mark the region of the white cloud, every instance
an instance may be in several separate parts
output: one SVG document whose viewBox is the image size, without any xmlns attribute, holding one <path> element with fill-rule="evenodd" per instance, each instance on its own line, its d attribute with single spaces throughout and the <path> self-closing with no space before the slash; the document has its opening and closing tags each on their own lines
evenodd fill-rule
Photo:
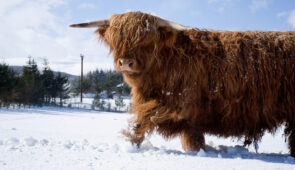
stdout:
<svg viewBox="0 0 295 170">
<path fill-rule="evenodd" d="M 11 0 L 7 1 L 1 1 L 0 4 L 0 15 L 3 15 L 4 12 L 10 10 L 10 8 L 23 2 L 25 0 Z"/>
<path fill-rule="evenodd" d="M 84 2 L 80 4 L 78 8 L 83 9 L 95 9 L 96 7 L 97 6 L 91 3 Z"/>
<path fill-rule="evenodd" d="M 292 25 L 294 29 L 295 27 L 295 10 L 293 10 L 289 16 L 288 19 L 288 23 Z"/>
<path fill-rule="evenodd" d="M 251 11 L 254 12 L 255 12 L 261 9 L 267 9 L 269 5 L 270 1 L 271 0 L 252 0 L 250 6 Z"/>
<path fill-rule="evenodd" d="M 280 12 L 277 14 L 277 18 L 281 18 L 286 16 L 289 15 L 289 12 Z"/>
<path fill-rule="evenodd" d="M 208 0 L 208 4 L 212 5 L 213 7 L 214 5 L 214 10 L 215 8 L 217 12 L 222 12 L 226 9 L 224 8 L 227 8 L 232 5 L 234 1 L 232 0 Z"/>
<path fill-rule="evenodd" d="M 37 0 L 33 1 L 17 0 L 10 0 L 0 2 L 0 24 L 1 22 L 0 33 L 1 40 L 0 49 L 0 57 L 3 58 L 6 63 L 12 65 L 22 65 L 26 64 L 27 58 L 30 55 L 37 59 L 38 64 L 42 65 L 41 59 L 38 62 L 38 58 L 42 58 L 46 57 L 48 60 L 51 68 L 58 71 L 62 71 L 74 74 L 79 74 L 80 60 L 79 53 L 83 53 L 85 56 L 84 64 L 85 72 L 98 68 L 113 68 L 112 57 L 106 57 L 108 54 L 108 49 L 96 41 L 93 35 L 93 30 L 77 29 L 69 28 L 68 25 L 71 24 L 70 19 L 61 15 L 57 16 L 51 11 L 59 7 L 63 7 L 67 5 L 64 0 Z"/>
</svg>

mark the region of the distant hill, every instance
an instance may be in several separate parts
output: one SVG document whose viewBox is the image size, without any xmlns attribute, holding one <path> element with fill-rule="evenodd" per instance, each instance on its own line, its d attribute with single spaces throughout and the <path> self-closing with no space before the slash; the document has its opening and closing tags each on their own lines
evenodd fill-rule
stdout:
<svg viewBox="0 0 295 170">
<path fill-rule="evenodd" d="M 79 77 L 79 76 L 68 74 L 70 73 L 60 72 L 62 76 L 64 76 L 68 77 L 69 82 L 71 82 L 75 79 Z M 59 72 L 53 71 L 54 75 L 56 76 L 58 73 Z"/>
<path fill-rule="evenodd" d="M 9 66 L 9 68 L 11 68 L 16 74 L 21 75 L 22 74 L 23 66 Z"/>
<path fill-rule="evenodd" d="M 23 66 L 9 66 L 11 69 L 19 75 L 20 75 L 22 74 Z M 79 76 L 69 74 L 64 72 L 61 72 L 61 75 L 64 76 L 68 77 L 69 82 L 70 82 L 77 78 Z M 59 72 L 53 71 L 54 75 L 56 76 L 58 73 Z"/>
</svg>

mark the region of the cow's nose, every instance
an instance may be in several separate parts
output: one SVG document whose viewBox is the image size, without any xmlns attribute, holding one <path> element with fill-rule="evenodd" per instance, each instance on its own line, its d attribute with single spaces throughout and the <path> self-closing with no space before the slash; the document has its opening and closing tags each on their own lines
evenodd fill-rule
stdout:
<svg viewBox="0 0 295 170">
<path fill-rule="evenodd" d="M 134 66 L 134 62 L 135 63 L 133 59 L 119 59 L 118 62 L 119 66 L 121 71 L 132 71 Z"/>
</svg>

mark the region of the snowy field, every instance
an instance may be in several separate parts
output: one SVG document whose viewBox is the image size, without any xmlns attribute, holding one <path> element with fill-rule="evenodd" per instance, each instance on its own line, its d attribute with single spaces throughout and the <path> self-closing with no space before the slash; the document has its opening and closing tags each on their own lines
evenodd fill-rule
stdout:
<svg viewBox="0 0 295 170">
<path fill-rule="evenodd" d="M 202 150 L 197 153 L 186 153 L 182 151 L 179 137 L 168 141 L 163 140 L 159 135 L 153 135 L 143 143 L 142 148 L 138 149 L 127 143 L 119 132 L 127 126 L 127 121 L 131 116 L 123 113 L 111 113 L 85 110 L 45 107 L 43 108 L 21 109 L 17 110 L 11 109 L 0 109 L 0 170 L 68 170 L 109 169 L 113 170 L 118 169 L 157 169 L 161 170 L 184 169 L 212 170 L 229 169 L 242 169 L 263 170 L 282 169 L 295 170 L 295 160 L 287 154 L 288 150 L 281 129 L 273 136 L 267 133 L 259 144 L 258 154 L 252 146 L 248 148 L 241 147 L 242 142 L 235 139 L 222 139 L 211 136 L 206 136 L 207 152 Z"/>
</svg>

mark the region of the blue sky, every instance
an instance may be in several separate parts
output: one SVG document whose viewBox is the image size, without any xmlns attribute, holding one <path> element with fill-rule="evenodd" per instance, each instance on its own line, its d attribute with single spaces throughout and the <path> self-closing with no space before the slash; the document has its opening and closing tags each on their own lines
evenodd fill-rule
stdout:
<svg viewBox="0 0 295 170">
<path fill-rule="evenodd" d="M 161 1 L 157 0 L 143 1 L 133 0 L 121 1 L 119 2 L 110 0 L 108 1 L 90 1 L 84 2 L 85 6 L 91 6 L 93 9 L 85 8 L 79 8 L 80 1 L 72 1 L 71 7 L 75 20 L 79 21 L 91 18 L 102 18 L 107 17 L 111 14 L 116 13 L 123 13 L 127 11 L 136 11 L 138 10 L 158 15 L 159 16 L 180 23 L 184 25 L 188 25 L 200 28 L 227 30 L 279 30 L 281 31 L 293 29 L 291 24 L 287 23 L 287 18 L 291 11 L 295 9 L 295 0 L 167 0 Z"/>
<path fill-rule="evenodd" d="M 112 56 L 108 55 L 108 49 L 102 44 L 97 42 L 96 38 L 93 34 L 94 29 L 73 29 L 68 27 L 69 24 L 82 22 L 106 18 L 115 13 L 123 13 L 129 11 L 141 11 L 153 14 L 161 17 L 184 25 L 203 29 L 222 30 L 230 30 L 234 31 L 241 30 L 257 30 L 294 31 L 295 27 L 295 0 L 150 0 L 146 1 L 132 0 L 119 1 L 109 0 L 106 1 L 100 0 L 5 0 L 0 1 L 0 23 L 1 21 L 0 33 L 1 40 L 0 47 L 0 62 L 4 62 L 11 65 L 25 65 L 30 54 L 41 66 L 44 58 L 48 60 L 51 68 L 58 71 L 62 71 L 78 75 L 80 68 L 80 53 L 85 54 L 85 72 L 99 68 L 108 69 L 113 68 Z"/>
</svg>

